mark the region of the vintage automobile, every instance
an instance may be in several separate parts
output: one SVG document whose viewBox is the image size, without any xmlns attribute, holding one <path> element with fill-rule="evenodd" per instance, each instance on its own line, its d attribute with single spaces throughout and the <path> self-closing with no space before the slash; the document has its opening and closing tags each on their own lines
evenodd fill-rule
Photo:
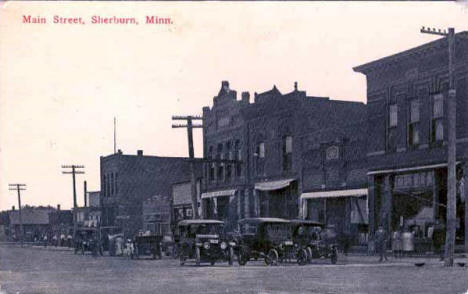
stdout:
<svg viewBox="0 0 468 294">
<path fill-rule="evenodd" d="M 332 228 L 324 228 L 323 224 L 317 222 L 306 220 L 291 220 L 292 233 L 295 246 L 306 250 L 307 254 L 307 259 L 310 263 L 313 259 L 324 258 L 329 258 L 334 265 L 337 262 L 338 254 L 337 252 L 338 248 L 336 240 L 336 234 Z"/>
<path fill-rule="evenodd" d="M 74 252 L 76 254 L 80 252 L 84 255 L 86 251 L 91 252 L 93 256 L 97 256 L 98 254 L 102 256 L 103 254 L 103 248 L 101 242 L 100 233 L 99 229 L 90 227 L 83 227 L 77 229 L 75 236 L 76 236 Z"/>
<path fill-rule="evenodd" d="M 159 258 L 157 259 L 162 259 L 161 243 L 164 236 L 158 235 L 141 235 L 139 236 L 135 236 L 133 243 L 133 249 L 130 256 L 133 259 L 137 259 L 141 256 L 146 255 L 150 255 L 154 259 Z"/>
<path fill-rule="evenodd" d="M 238 244 L 236 249 L 239 265 L 244 265 L 252 258 L 256 259 L 263 258 L 267 265 L 275 265 L 279 262 L 283 262 L 292 260 L 296 260 L 299 265 L 304 265 L 307 261 L 307 251 L 303 248 L 295 247 L 292 238 L 290 223 L 288 220 L 277 218 L 249 218 L 238 221 L 239 229 L 239 235 L 236 239 Z"/>
<path fill-rule="evenodd" d="M 209 262 L 212 266 L 219 260 L 227 261 L 231 266 L 234 258 L 234 252 L 232 247 L 233 243 L 229 242 L 224 230 L 224 222 L 217 220 L 202 219 L 204 220 L 183 220 L 178 223 L 178 235 L 175 239 L 177 242 L 177 249 L 181 265 L 184 265 L 187 259 L 194 259 L 197 266 L 202 262 Z"/>
</svg>

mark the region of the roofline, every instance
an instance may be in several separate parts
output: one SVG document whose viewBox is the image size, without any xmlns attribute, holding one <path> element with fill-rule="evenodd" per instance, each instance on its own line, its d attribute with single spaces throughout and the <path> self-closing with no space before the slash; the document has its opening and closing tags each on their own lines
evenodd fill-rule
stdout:
<svg viewBox="0 0 468 294">
<path fill-rule="evenodd" d="M 398 53 L 383 57 L 379 59 L 360 65 L 353 67 L 353 71 L 365 74 L 373 68 L 379 65 L 387 64 L 401 58 L 407 58 L 411 54 L 417 53 L 428 49 L 432 49 L 443 46 L 447 46 L 446 42 L 442 42 L 447 38 L 443 37 L 438 39 L 406 50 Z M 468 36 L 468 31 L 463 31 L 455 34 L 458 35 L 464 35 Z"/>
<path fill-rule="evenodd" d="M 187 157 L 180 157 L 164 156 L 148 155 L 128 154 L 124 154 L 114 153 L 116 154 L 104 155 L 106 156 L 101 156 L 101 158 L 106 159 L 111 158 L 115 156 L 134 157 L 150 158 L 157 159 L 171 159 L 178 160 L 176 159 L 183 160 L 191 160 L 191 158 Z M 195 161 L 201 160 L 204 158 L 198 157 L 194 157 Z"/>
</svg>

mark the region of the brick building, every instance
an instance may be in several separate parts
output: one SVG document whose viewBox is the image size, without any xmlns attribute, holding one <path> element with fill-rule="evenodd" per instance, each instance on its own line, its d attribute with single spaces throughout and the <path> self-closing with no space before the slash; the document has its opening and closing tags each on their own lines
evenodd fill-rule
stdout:
<svg viewBox="0 0 468 294">
<path fill-rule="evenodd" d="M 440 39 L 412 49 L 355 67 L 355 71 L 367 76 L 368 125 L 368 147 L 367 154 L 369 166 L 368 178 L 369 192 L 369 217 L 371 234 L 375 232 L 377 225 L 381 224 L 390 230 L 394 230 L 401 226 L 419 226 L 422 235 L 427 237 L 427 227 L 437 219 L 445 221 L 446 211 L 444 205 L 447 199 L 447 111 L 448 77 L 448 48 L 446 39 Z M 468 229 L 466 202 L 467 189 L 462 189 L 463 183 L 467 181 L 468 171 L 468 39 L 457 38 L 455 46 L 455 58 L 454 69 L 457 113 L 456 118 L 458 176 L 459 186 L 457 198 L 457 217 L 459 221 L 457 232 L 457 239 L 463 239 Z M 467 31 L 456 35 L 467 37 Z M 465 245 L 468 250 L 468 241 L 465 237 Z"/>
<path fill-rule="evenodd" d="M 123 154 L 119 149 L 119 153 L 100 158 L 101 180 L 101 202 L 102 212 L 101 221 L 103 226 L 118 226 L 122 228 L 125 234 L 131 236 L 143 228 L 143 201 L 155 195 L 162 195 L 165 202 L 160 205 L 166 205 L 170 200 L 171 191 L 173 183 L 190 180 L 190 166 L 188 158 L 149 156 L 143 155 L 143 151 L 139 150 L 136 155 L 131 155 Z M 201 175 L 201 164 L 195 164 L 196 174 Z"/>
<path fill-rule="evenodd" d="M 230 89 L 228 81 L 223 81 L 218 95 L 213 98 L 213 108 L 203 107 L 203 127 L 204 158 L 213 160 L 220 159 L 244 161 L 240 163 L 229 163 L 213 162 L 205 163 L 202 199 L 203 207 L 202 212 L 203 218 L 213 218 L 225 220 L 232 224 L 238 217 L 242 217 L 245 209 L 242 209 L 245 205 L 243 200 L 249 195 L 247 174 L 248 170 L 245 160 L 247 156 L 247 143 L 245 123 L 241 114 L 241 109 L 249 105 L 249 93 L 242 93 L 242 100 L 237 101 L 237 91 Z"/>
<path fill-rule="evenodd" d="M 301 196 L 304 218 L 333 226 L 338 233 L 350 236 L 353 244 L 366 244 L 368 239 L 367 177 L 366 145 L 367 141 L 367 118 L 364 114 L 360 119 L 355 120 L 344 126 L 331 129 L 320 130 L 303 136 L 302 142 L 304 151 L 302 155 L 303 167 L 303 192 Z"/>
<path fill-rule="evenodd" d="M 229 89 L 229 83 L 224 81 L 218 95 L 213 100 L 213 108 L 203 108 L 204 126 L 204 157 L 212 159 L 225 159 L 238 160 L 240 163 L 206 163 L 202 197 L 204 201 L 205 216 L 227 220 L 231 223 L 240 218 L 257 216 L 264 217 L 280 217 L 292 219 L 302 217 L 300 199 L 303 189 L 303 152 L 309 150 L 310 146 L 303 146 L 303 135 L 321 130 L 332 130 L 365 116 L 365 105 L 361 103 L 330 100 L 326 97 L 315 97 L 307 96 L 305 91 L 299 91 L 296 84 L 292 92 L 283 95 L 276 87 L 269 91 L 255 94 L 253 104 L 247 91 L 242 93 L 241 100 L 237 100 L 236 91 Z"/>
</svg>

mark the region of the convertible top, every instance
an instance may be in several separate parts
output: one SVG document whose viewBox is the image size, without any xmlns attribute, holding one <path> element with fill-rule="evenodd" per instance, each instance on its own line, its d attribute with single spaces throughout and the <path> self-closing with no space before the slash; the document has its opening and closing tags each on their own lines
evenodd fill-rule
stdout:
<svg viewBox="0 0 468 294">
<path fill-rule="evenodd" d="M 193 224 L 224 224 L 224 222 L 219 220 L 207 219 L 193 219 L 189 220 L 183 220 L 178 223 L 178 226 L 187 226 Z"/>
<path fill-rule="evenodd" d="M 239 220 L 239 222 L 240 224 L 249 223 L 257 224 L 262 223 L 290 223 L 290 221 L 285 219 L 278 218 L 274 218 L 264 217 L 262 218 L 247 218 Z"/>
</svg>

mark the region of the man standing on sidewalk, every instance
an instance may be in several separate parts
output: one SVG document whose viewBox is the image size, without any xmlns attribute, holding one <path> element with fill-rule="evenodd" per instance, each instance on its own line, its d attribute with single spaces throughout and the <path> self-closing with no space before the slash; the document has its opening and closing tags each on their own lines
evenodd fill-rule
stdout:
<svg viewBox="0 0 468 294">
<path fill-rule="evenodd" d="M 385 259 L 386 262 L 388 260 L 386 254 L 386 246 L 387 236 L 385 231 L 383 228 L 383 226 L 379 226 L 379 227 L 375 234 L 375 242 L 377 251 L 380 257 L 379 262 L 381 262 Z"/>
</svg>

